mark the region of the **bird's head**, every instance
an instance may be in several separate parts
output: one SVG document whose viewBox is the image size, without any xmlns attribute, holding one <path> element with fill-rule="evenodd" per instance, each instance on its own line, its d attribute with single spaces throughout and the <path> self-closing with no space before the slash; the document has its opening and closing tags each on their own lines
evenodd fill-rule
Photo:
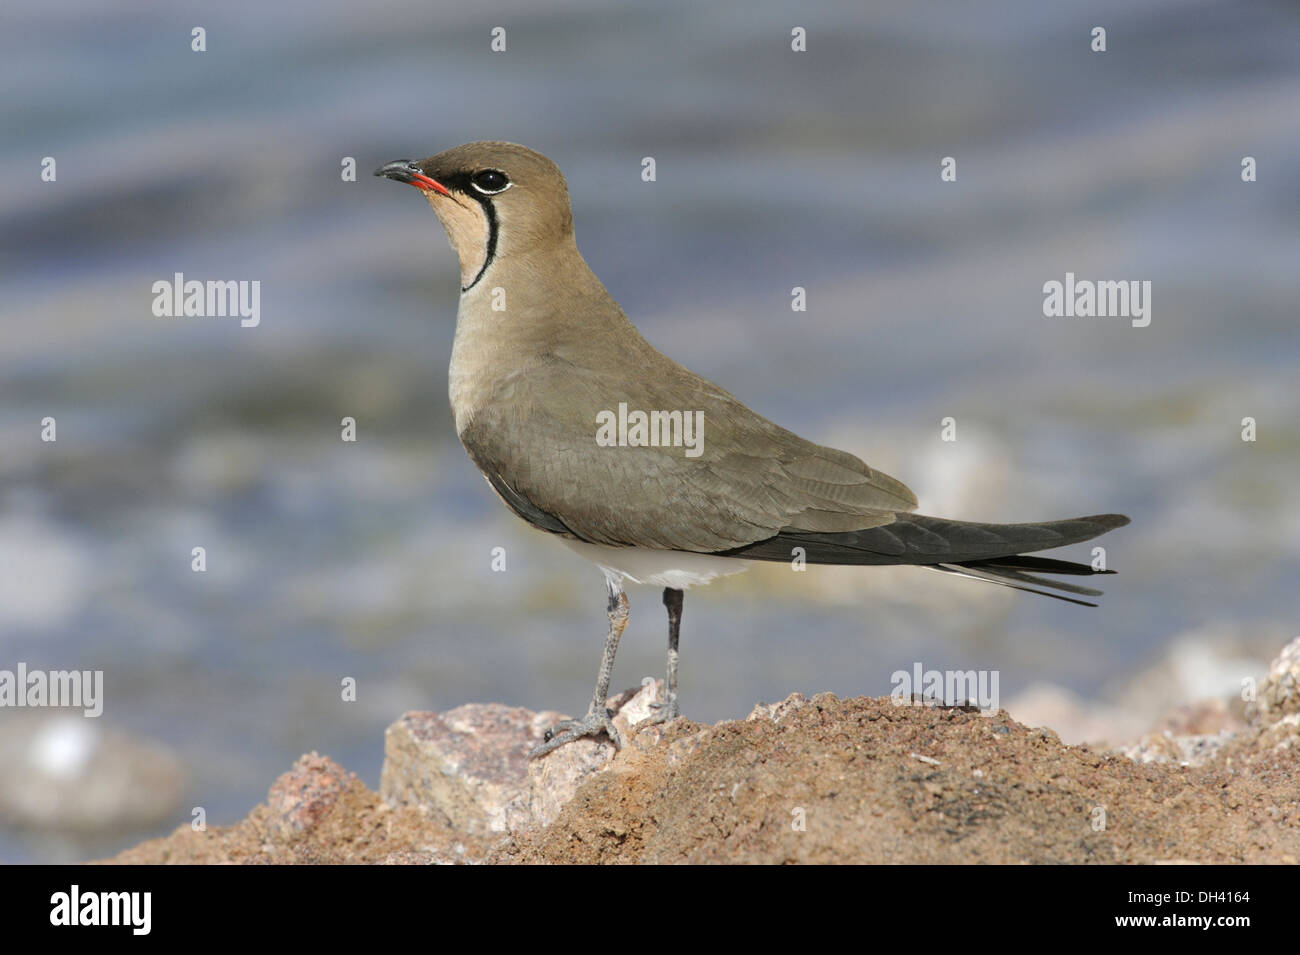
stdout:
<svg viewBox="0 0 1300 955">
<path fill-rule="evenodd" d="M 460 261 L 462 291 L 468 291 L 480 283 L 495 261 L 555 243 L 571 242 L 573 227 L 566 181 L 557 166 L 543 155 L 519 145 L 503 142 L 477 142 L 458 146 L 423 160 L 397 160 L 381 166 L 374 174 L 411 185 L 421 191 L 438 216 Z"/>
</svg>

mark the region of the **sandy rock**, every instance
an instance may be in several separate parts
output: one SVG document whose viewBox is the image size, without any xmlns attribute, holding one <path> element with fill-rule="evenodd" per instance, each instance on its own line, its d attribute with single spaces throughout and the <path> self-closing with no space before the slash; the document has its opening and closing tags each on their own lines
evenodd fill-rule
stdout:
<svg viewBox="0 0 1300 955">
<path fill-rule="evenodd" d="M 1295 754 L 1280 753 L 1251 773 L 1224 773 L 1222 767 L 1241 739 L 1226 742 L 1219 760 L 1199 769 L 1174 762 L 1144 763 L 1062 744 L 1053 732 L 1016 725 L 1005 713 L 991 718 L 953 708 L 897 707 L 887 699 L 840 699 L 821 693 L 777 722 L 766 716 L 707 727 L 669 730 L 669 746 L 686 738 L 697 743 L 687 759 L 671 767 L 662 748 L 632 755 L 630 770 L 604 773 L 589 781 L 549 827 L 517 833 L 491 849 L 489 863 L 1000 863 L 1122 863 L 1185 860 L 1200 862 L 1278 861 L 1296 854 L 1300 836 L 1292 822 L 1296 803 L 1291 776 Z M 1176 748 L 1179 758 L 1199 756 Z"/>
<path fill-rule="evenodd" d="M 1208 765 L 1218 760 L 1227 744 L 1236 738 L 1247 727 L 1241 716 L 1241 704 L 1222 699 L 1209 699 L 1176 707 L 1164 716 L 1153 731 L 1142 736 L 1137 742 L 1118 747 L 1114 751 L 1140 763 L 1172 763 L 1182 766 L 1196 767 Z"/>
<path fill-rule="evenodd" d="M 550 823 L 586 779 L 605 768 L 615 756 L 615 746 L 604 738 L 575 740 L 539 760 L 529 760 L 528 754 L 553 724 L 566 717 L 554 711 L 539 712 L 496 704 L 468 704 L 443 713 L 409 712 L 387 729 L 380 795 L 390 806 L 423 808 L 455 830 L 476 834 L 513 832 Z M 609 707 L 626 746 L 639 736 L 632 728 L 652 714 L 650 706 L 658 697 L 662 683 L 652 682 L 610 698 Z"/>
<path fill-rule="evenodd" d="M 274 834 L 283 838 L 298 834 L 314 828 L 345 792 L 361 783 L 354 774 L 344 769 L 332 760 L 314 752 L 299 757 L 291 770 L 279 776 L 270 788 L 267 805 L 270 811 L 268 825 Z"/>
<path fill-rule="evenodd" d="M 1184 766 L 1204 766 L 1216 760 L 1223 749 L 1236 735 L 1230 731 L 1211 735 L 1178 735 L 1168 732 L 1145 735 L 1137 743 L 1118 748 L 1116 752 L 1140 763 L 1162 763 L 1169 762 Z"/>
<path fill-rule="evenodd" d="M 779 722 L 795 710 L 806 705 L 810 702 L 804 694 L 796 692 L 789 695 L 780 702 L 775 704 L 761 703 L 756 704 L 751 712 L 745 719 L 749 720 L 769 719 L 773 722 Z"/>
<path fill-rule="evenodd" d="M 1290 713 L 1263 728 L 1255 741 L 1255 749 L 1262 751 L 1273 751 L 1278 752 L 1300 746 L 1300 713 Z"/>
<path fill-rule="evenodd" d="M 1296 638 L 1286 645 L 1270 665 L 1268 673 L 1259 685 L 1255 700 L 1245 706 L 1245 715 L 1253 735 L 1249 743 L 1257 755 L 1276 754 L 1300 748 L 1300 638 Z"/>
<path fill-rule="evenodd" d="M 1018 725 L 1006 710 L 990 717 L 958 707 L 897 706 L 888 698 L 839 699 L 828 693 L 757 705 L 748 718 L 705 726 L 682 720 L 633 732 L 659 688 L 652 684 L 611 699 L 626 746 L 616 756 L 610 743 L 584 739 L 531 762 L 526 753 L 558 715 L 496 705 L 470 706 L 440 714 L 410 713 L 390 729 L 384 779 L 386 802 L 323 757 L 307 756 L 273 788 L 270 800 L 238 824 L 194 833 L 186 823 L 172 835 L 121 853 L 113 862 L 470 864 L 477 863 L 1044 863 L 1285 863 L 1300 859 L 1300 744 L 1300 712 L 1289 712 L 1286 654 L 1266 685 L 1264 712 L 1281 717 L 1241 727 L 1237 700 L 1178 707 L 1156 730 L 1118 755 L 1064 743 L 1052 730 Z"/>
<path fill-rule="evenodd" d="M 1253 723 L 1265 726 L 1279 722 L 1283 717 L 1300 713 L 1300 636 L 1285 646 L 1271 664 L 1267 675 L 1258 687 L 1256 700 L 1247 706 L 1247 718 Z"/>
<path fill-rule="evenodd" d="M 842 700 L 820 693 L 776 721 L 767 716 L 703 726 L 684 720 L 635 734 L 619 754 L 580 778 L 568 774 L 587 764 L 535 761 L 514 778 L 517 789 L 498 815 L 527 819 L 561 805 L 551 823 L 480 835 L 449 827 L 433 804 L 392 807 L 359 784 L 346 789 L 324 816 L 292 839 L 267 838 L 273 815 L 315 806 L 314 794 L 338 790 L 341 778 L 332 766 L 285 791 L 307 798 L 258 807 L 242 823 L 195 833 L 188 826 L 117 856 L 115 862 L 356 864 L 539 863 L 1155 863 L 1293 863 L 1300 855 L 1300 798 L 1295 787 L 1300 747 L 1257 750 L 1254 730 L 1237 733 L 1206 766 L 1180 765 L 1191 753 L 1170 733 L 1163 761 L 1141 762 L 1062 743 L 1053 732 L 1015 724 L 1005 712 L 990 718 L 956 708 L 898 707 L 887 698 Z M 485 829 L 493 803 L 472 803 L 475 782 L 443 781 L 442 792 L 461 786 Z M 538 784 L 577 785 L 573 798 L 541 799 Z M 445 749 L 425 753 L 449 758 L 454 731 L 436 725 Z M 514 723 L 532 726 L 533 715 Z"/>
<path fill-rule="evenodd" d="M 1201 766 L 1216 763 L 1227 744 L 1235 739 L 1243 753 L 1259 754 L 1284 751 L 1300 744 L 1300 637 L 1284 647 L 1259 685 L 1256 700 L 1243 706 L 1239 698 L 1202 700 L 1177 707 L 1162 719 L 1156 731 L 1116 751 L 1141 763 L 1173 763 L 1184 766 Z"/>
</svg>

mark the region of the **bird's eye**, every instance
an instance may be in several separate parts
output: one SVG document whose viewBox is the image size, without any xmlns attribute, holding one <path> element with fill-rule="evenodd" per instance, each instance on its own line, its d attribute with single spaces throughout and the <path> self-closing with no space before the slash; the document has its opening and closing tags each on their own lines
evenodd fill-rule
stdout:
<svg viewBox="0 0 1300 955">
<path fill-rule="evenodd" d="M 475 189 L 484 194 L 495 194 L 503 191 L 511 184 L 504 173 L 498 170 L 489 169 L 475 173 L 471 178 L 471 183 Z"/>
</svg>

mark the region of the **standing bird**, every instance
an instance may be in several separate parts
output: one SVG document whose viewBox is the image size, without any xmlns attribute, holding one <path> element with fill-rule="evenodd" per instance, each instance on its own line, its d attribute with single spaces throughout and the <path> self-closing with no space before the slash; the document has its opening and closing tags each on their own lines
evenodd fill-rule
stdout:
<svg viewBox="0 0 1300 955">
<path fill-rule="evenodd" d="M 592 703 L 583 719 L 560 722 L 531 753 L 537 757 L 575 739 L 603 733 L 622 746 L 605 705 L 616 651 L 629 615 L 623 580 L 662 587 L 669 623 L 666 695 L 646 724 L 665 722 L 678 716 L 677 655 L 684 589 L 746 568 L 750 560 L 789 561 L 799 549 L 807 563 L 918 565 L 1090 606 L 1096 605 L 1038 588 L 1096 597 L 1100 591 L 1033 575 L 1110 573 L 1083 564 L 1023 555 L 1088 540 L 1129 522 L 1124 515 L 1109 514 L 1040 523 L 1004 524 L 962 522 L 914 514 L 917 498 L 907 487 L 848 453 L 811 443 L 758 415 L 721 388 L 658 352 L 642 337 L 588 266 L 577 249 L 566 181 L 552 160 L 523 146 L 502 142 L 475 142 L 417 161 L 393 160 L 374 173 L 418 188 L 437 214 L 459 259 L 462 286 L 448 381 L 456 431 L 466 451 L 502 500 L 530 525 L 556 536 L 602 569 L 608 590 L 609 626 Z"/>
</svg>

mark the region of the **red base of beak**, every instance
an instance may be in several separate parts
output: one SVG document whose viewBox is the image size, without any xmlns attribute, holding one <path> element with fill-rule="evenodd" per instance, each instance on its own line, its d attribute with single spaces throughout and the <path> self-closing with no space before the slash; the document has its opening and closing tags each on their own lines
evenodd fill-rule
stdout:
<svg viewBox="0 0 1300 955">
<path fill-rule="evenodd" d="M 444 186 L 433 179 L 420 173 L 412 173 L 410 184 L 424 192 L 432 191 L 444 195 L 450 195 L 449 190 Z"/>
</svg>

